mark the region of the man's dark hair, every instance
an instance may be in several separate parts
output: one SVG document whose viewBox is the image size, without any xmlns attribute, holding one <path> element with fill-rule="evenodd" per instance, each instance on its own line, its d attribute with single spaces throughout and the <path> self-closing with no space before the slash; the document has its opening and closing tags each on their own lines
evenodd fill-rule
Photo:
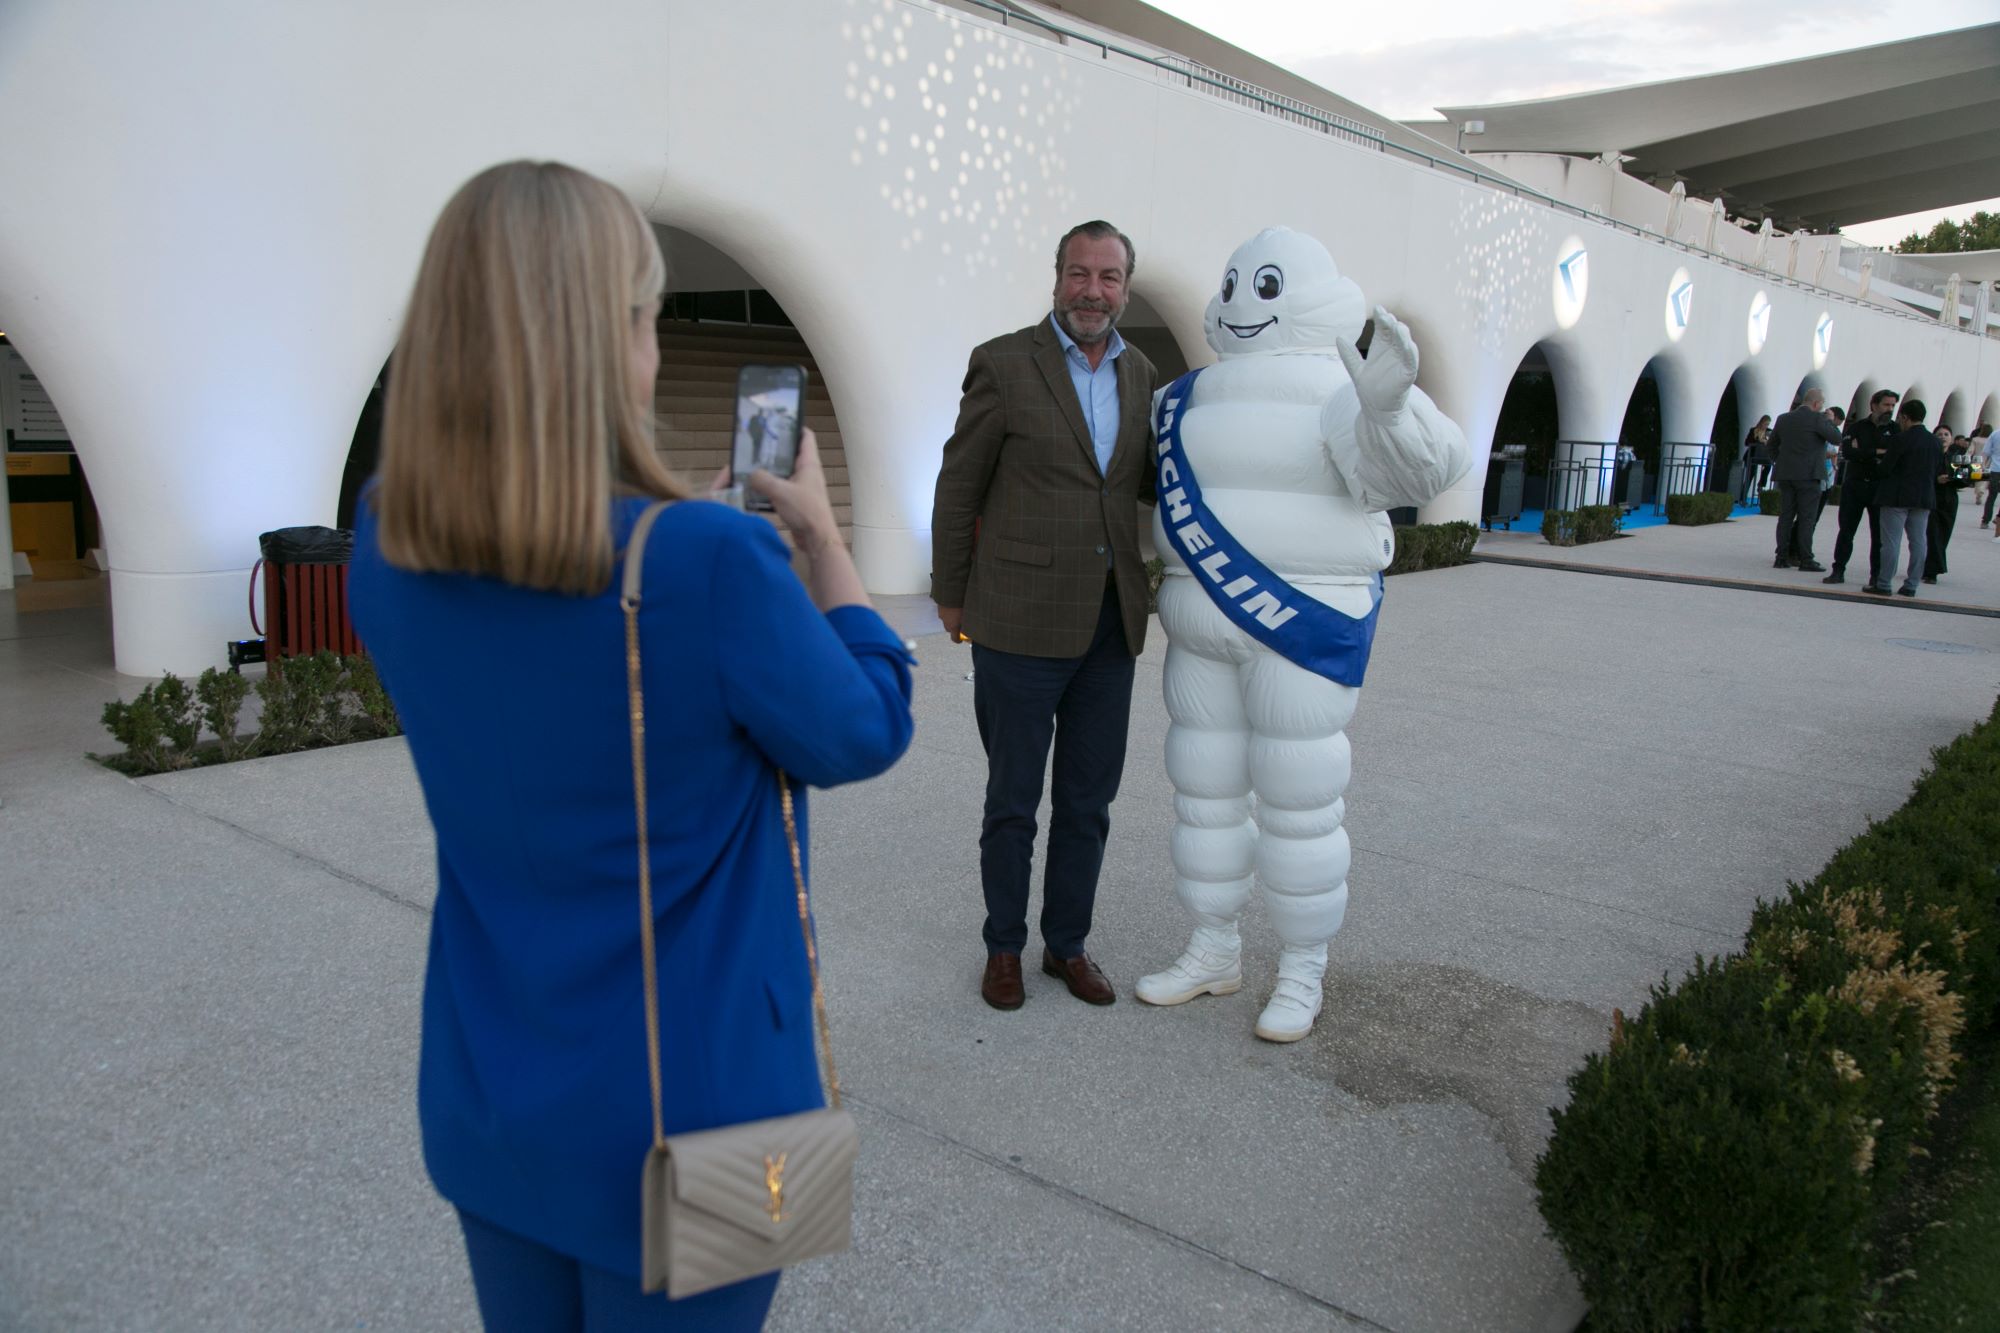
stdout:
<svg viewBox="0 0 2000 1333">
<path fill-rule="evenodd" d="M 1975 439 L 1989 438 L 1992 434 L 1993 428 L 1991 424 L 1982 422 L 1973 429 L 1970 438 Z"/>
<path fill-rule="evenodd" d="M 1900 414 L 1913 423 L 1920 424 L 1924 422 L 1927 411 L 1927 407 L 1921 399 L 1910 398 L 1902 401 L 1899 410 Z"/>
<path fill-rule="evenodd" d="M 1885 398 L 1892 399 L 1899 399 L 1901 395 L 1897 391 L 1886 389 L 1877 390 L 1870 398 L 1869 403 L 1871 410 L 1875 410 Z"/>
<path fill-rule="evenodd" d="M 1059 242 L 1055 260 L 1055 270 L 1059 277 L 1064 267 L 1068 245 L 1072 239 L 1080 235 L 1093 239 L 1105 239 L 1114 237 L 1122 243 L 1127 254 L 1126 277 L 1128 284 L 1136 266 L 1135 248 L 1129 237 L 1108 222 L 1098 219 L 1079 224 L 1065 233 Z"/>
<path fill-rule="evenodd" d="M 1837 406 L 1828 409 L 1831 416 L 1840 421 L 1845 421 L 1846 417 L 1845 411 Z"/>
</svg>

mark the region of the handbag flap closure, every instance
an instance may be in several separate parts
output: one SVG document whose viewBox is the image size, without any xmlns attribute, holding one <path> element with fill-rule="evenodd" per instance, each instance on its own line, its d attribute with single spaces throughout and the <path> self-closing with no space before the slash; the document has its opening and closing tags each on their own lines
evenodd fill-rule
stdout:
<svg viewBox="0 0 2000 1333">
<path fill-rule="evenodd" d="M 858 1154 L 858 1133 L 848 1112 L 824 1109 L 670 1137 L 671 1189 L 676 1201 L 770 1243 L 782 1240 L 799 1209 L 832 1185 L 844 1183 Z"/>
</svg>

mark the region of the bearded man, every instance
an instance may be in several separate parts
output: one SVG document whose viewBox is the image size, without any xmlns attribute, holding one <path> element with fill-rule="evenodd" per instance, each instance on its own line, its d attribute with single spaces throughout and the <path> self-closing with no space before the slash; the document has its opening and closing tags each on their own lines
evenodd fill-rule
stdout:
<svg viewBox="0 0 2000 1333">
<path fill-rule="evenodd" d="M 1142 352 L 1125 344 L 1115 327 L 1127 304 L 1135 253 L 1128 237 L 1101 219 L 1072 228 L 1058 243 L 1052 313 L 972 350 L 955 430 L 945 444 L 934 496 L 932 598 L 953 641 L 972 640 L 975 714 L 989 764 L 980 847 L 987 958 L 980 993 L 993 1008 L 1016 1009 L 1026 998 L 1021 968 L 1037 812 L 1053 743 L 1051 808 L 1041 918 L 1042 968 L 1087 1003 L 1109 1005 L 1116 993 L 1085 949 L 1109 825 L 1125 757 L 1135 658 L 1144 646 L 1148 582 L 1138 547 L 1138 505 L 1154 499 L 1148 416 L 1158 374 Z"/>
</svg>

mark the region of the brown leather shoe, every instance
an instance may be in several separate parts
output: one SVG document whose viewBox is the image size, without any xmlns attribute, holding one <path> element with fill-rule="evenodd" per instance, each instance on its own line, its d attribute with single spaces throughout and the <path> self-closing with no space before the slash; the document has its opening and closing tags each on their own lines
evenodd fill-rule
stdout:
<svg viewBox="0 0 2000 1333">
<path fill-rule="evenodd" d="M 1116 994 L 1104 974 L 1086 953 L 1071 959 L 1061 961 L 1045 948 L 1042 961 L 1042 970 L 1049 975 L 1062 979 L 1073 996 L 1093 1005 L 1109 1005 L 1115 1002 Z"/>
<path fill-rule="evenodd" d="M 989 954 L 981 985 L 981 994 L 986 1003 L 997 1009 L 1012 1010 L 1020 1008 L 1024 1002 L 1025 996 L 1019 955 L 1000 952 Z"/>
</svg>

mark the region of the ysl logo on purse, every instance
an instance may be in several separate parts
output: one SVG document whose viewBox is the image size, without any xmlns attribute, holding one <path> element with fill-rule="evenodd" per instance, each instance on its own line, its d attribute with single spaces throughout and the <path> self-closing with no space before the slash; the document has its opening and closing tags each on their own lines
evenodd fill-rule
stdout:
<svg viewBox="0 0 2000 1333">
<path fill-rule="evenodd" d="M 788 1220 L 783 1211 L 783 1176 L 788 1154 L 779 1152 L 775 1158 L 769 1155 L 764 1157 L 766 1187 L 769 1193 L 768 1215 L 775 1224 Z"/>
</svg>

